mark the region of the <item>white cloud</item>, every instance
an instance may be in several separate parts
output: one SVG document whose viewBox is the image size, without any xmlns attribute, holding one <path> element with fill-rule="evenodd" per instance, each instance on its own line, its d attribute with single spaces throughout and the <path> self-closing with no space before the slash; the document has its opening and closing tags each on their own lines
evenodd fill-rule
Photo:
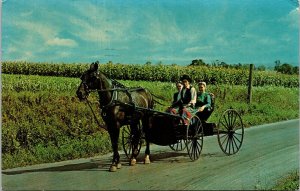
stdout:
<svg viewBox="0 0 300 191">
<path fill-rule="evenodd" d="M 33 36 L 38 37 L 35 35 L 37 35 L 43 38 L 44 40 L 50 38 L 48 37 L 57 36 L 55 35 L 59 32 L 58 31 L 49 25 L 45 25 L 45 23 L 34 22 L 26 21 L 25 21 L 20 20 L 15 22 L 15 25 L 17 28 L 25 30 L 28 33 L 26 34 L 30 34 Z"/>
<path fill-rule="evenodd" d="M 8 54 L 9 54 L 17 52 L 17 48 L 15 47 L 8 47 L 7 51 L 5 52 Z"/>
<path fill-rule="evenodd" d="M 77 44 L 74 40 L 70 39 L 63 39 L 56 37 L 51 39 L 50 39 L 46 41 L 46 44 L 52 46 L 62 46 L 73 47 L 77 46 Z"/>
<path fill-rule="evenodd" d="M 70 18 L 70 21 L 74 28 L 72 31 L 73 35 L 74 35 L 82 39 L 82 40 L 96 42 L 103 42 L 112 40 L 110 38 L 105 31 L 105 28 L 97 25 L 96 23 L 92 24 L 91 24 L 86 20 L 78 18 Z"/>
<path fill-rule="evenodd" d="M 29 60 L 35 57 L 34 56 L 34 55 L 32 51 L 23 51 L 22 54 L 19 55 L 22 55 L 15 60 L 21 61 L 24 61 Z"/>
<path fill-rule="evenodd" d="M 200 46 L 192 47 L 184 49 L 184 52 L 187 53 L 196 53 L 202 51 L 208 50 L 212 50 L 213 47 L 209 45 L 210 46 Z"/>
<path fill-rule="evenodd" d="M 29 11 L 28 11 L 20 13 L 20 16 L 23 17 L 27 17 L 32 15 L 33 14 L 33 10 Z"/>
<path fill-rule="evenodd" d="M 299 12 L 299 7 L 298 7 L 294 9 L 289 12 L 289 14 L 288 14 L 284 17 L 278 20 L 284 22 L 286 22 L 287 23 L 289 27 L 294 28 L 298 28 L 299 26 L 299 16 L 300 10 Z"/>
<path fill-rule="evenodd" d="M 105 9 L 100 6 L 96 6 L 88 2 L 73 4 L 75 11 L 73 15 L 76 15 L 68 18 L 69 22 L 72 27 L 72 31 L 70 31 L 73 35 L 85 41 L 98 43 L 107 42 L 124 41 L 128 37 L 127 34 L 131 29 L 132 22 L 131 19 L 125 18 L 128 17 L 124 14 L 120 16 L 120 14 L 115 14 L 111 12 L 112 10 Z"/>
<path fill-rule="evenodd" d="M 290 12 L 288 16 L 290 19 L 290 26 L 293 27 L 298 28 L 299 26 L 299 7 L 296 8 Z"/>
<path fill-rule="evenodd" d="M 59 52 L 58 55 L 60 57 L 64 57 L 62 58 L 68 57 L 72 54 L 70 52 L 62 51 L 63 52 Z"/>
</svg>

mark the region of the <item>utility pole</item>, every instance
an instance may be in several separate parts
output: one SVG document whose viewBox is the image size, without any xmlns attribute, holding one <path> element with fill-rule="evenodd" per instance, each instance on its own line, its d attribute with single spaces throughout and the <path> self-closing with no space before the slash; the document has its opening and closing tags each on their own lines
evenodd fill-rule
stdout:
<svg viewBox="0 0 300 191">
<path fill-rule="evenodd" d="M 248 97 L 247 95 L 248 104 L 251 104 L 252 94 L 252 88 L 253 74 L 253 66 L 255 65 L 251 64 L 250 65 L 249 73 L 248 86 Z"/>
</svg>

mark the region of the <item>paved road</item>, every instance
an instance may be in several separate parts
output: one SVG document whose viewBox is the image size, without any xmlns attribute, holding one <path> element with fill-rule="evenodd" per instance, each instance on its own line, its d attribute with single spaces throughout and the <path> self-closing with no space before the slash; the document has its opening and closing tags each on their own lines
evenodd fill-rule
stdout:
<svg viewBox="0 0 300 191">
<path fill-rule="evenodd" d="M 192 163 L 186 153 L 178 153 L 172 152 L 170 148 L 152 145 L 152 163 L 149 165 L 145 165 L 140 162 L 136 166 L 131 167 L 126 164 L 124 153 L 122 157 L 124 161 L 122 168 L 119 171 L 112 173 L 108 171 L 111 158 L 111 154 L 94 158 L 74 160 L 48 164 L 35 165 L 28 167 L 11 169 L 2 171 L 2 190 L 9 190 L 110 190 L 115 189 L 138 190 L 207 190 L 218 189 L 216 190 L 266 189 L 272 187 L 277 179 L 290 172 L 299 169 L 299 120 L 292 120 L 283 122 L 253 127 L 250 128 L 245 131 L 245 137 L 242 148 L 237 154 L 230 156 L 223 154 L 218 145 L 216 136 L 205 137 L 204 142 L 204 146 L 200 159 Z"/>
</svg>

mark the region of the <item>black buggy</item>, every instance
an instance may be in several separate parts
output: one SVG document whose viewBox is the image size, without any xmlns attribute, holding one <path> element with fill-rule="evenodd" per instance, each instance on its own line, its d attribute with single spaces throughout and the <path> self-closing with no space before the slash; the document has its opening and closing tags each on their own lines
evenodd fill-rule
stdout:
<svg viewBox="0 0 300 191">
<path fill-rule="evenodd" d="M 181 151 L 186 149 L 189 156 L 192 161 L 197 160 L 202 152 L 204 136 L 208 136 L 217 135 L 218 143 L 222 151 L 227 155 L 231 155 L 238 152 L 242 145 L 244 134 L 244 126 L 241 117 L 237 111 L 233 109 L 228 109 L 222 113 L 217 123 L 208 123 L 207 120 L 211 113 L 213 112 L 215 99 L 212 94 L 212 109 L 206 119 L 200 119 L 197 114 L 192 116 L 187 125 L 184 122 L 183 117 L 164 112 L 139 107 L 135 107 L 135 110 L 140 110 L 147 114 L 148 124 L 152 124 L 146 130 L 142 126 L 141 121 L 138 126 L 139 130 L 139 138 L 138 153 L 139 153 L 145 138 L 152 143 L 163 146 L 168 146 L 175 151 Z M 125 154 L 129 158 L 131 157 L 133 136 L 130 129 L 130 125 L 123 127 L 122 136 L 122 143 Z"/>
</svg>

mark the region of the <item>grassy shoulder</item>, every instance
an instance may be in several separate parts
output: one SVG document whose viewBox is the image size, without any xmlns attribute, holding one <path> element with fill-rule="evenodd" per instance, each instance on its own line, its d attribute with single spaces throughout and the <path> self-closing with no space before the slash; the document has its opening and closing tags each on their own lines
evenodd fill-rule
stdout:
<svg viewBox="0 0 300 191">
<path fill-rule="evenodd" d="M 79 102 L 75 94 L 79 81 L 77 78 L 50 77 L 40 76 L 3 75 L 2 104 L 2 167 L 3 169 L 42 163 L 53 162 L 97 155 L 111 152 L 111 147 L 108 133 L 99 128 L 89 108 L 85 103 Z M 299 117 L 299 89 L 270 86 L 258 87 L 253 87 L 253 95 L 251 105 L 247 104 L 247 87 L 243 86 L 222 85 L 218 86 L 209 85 L 207 90 L 216 95 L 216 109 L 208 121 L 217 122 L 220 115 L 228 108 L 235 108 L 241 115 L 244 123 L 246 127 L 297 118 Z M 156 105 L 155 110 L 164 111 L 171 102 L 172 96 L 176 89 L 175 84 L 166 82 L 128 81 L 119 81 L 130 87 L 135 87 L 139 86 L 147 88 L 154 94 L 164 98 L 160 101 L 163 105 Z M 89 98 L 93 103 L 94 110 L 100 112 L 98 108 L 97 95 L 93 94 Z M 100 122 L 103 123 L 99 115 Z M 121 150 L 123 147 L 119 144 Z"/>
<path fill-rule="evenodd" d="M 297 172 L 292 172 L 285 177 L 279 180 L 278 181 L 274 187 L 270 190 L 299 190 L 299 171 L 295 171 Z"/>
</svg>

